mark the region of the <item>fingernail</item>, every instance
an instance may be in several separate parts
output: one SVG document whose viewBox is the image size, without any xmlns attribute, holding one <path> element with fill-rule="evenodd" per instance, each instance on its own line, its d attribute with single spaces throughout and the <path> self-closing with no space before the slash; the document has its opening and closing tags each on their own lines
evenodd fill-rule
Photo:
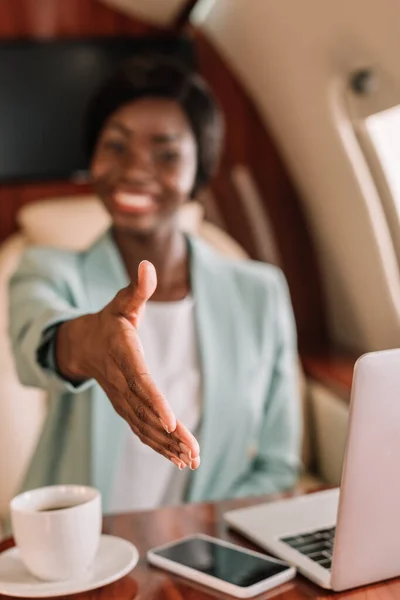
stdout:
<svg viewBox="0 0 400 600">
<path fill-rule="evenodd" d="M 168 434 L 171 433 L 168 427 L 162 419 L 159 419 L 161 424 L 163 428 Z"/>
<path fill-rule="evenodd" d="M 190 469 L 194 471 L 195 470 L 191 462 Z M 198 465 L 197 469 L 200 465 L 200 457 L 198 457 Z"/>
<path fill-rule="evenodd" d="M 186 454 L 180 454 L 179 457 L 185 464 L 186 465 L 190 467 L 191 465 L 191 461 Z"/>
<path fill-rule="evenodd" d="M 173 464 L 177 467 L 178 467 L 181 472 L 185 467 L 185 466 L 181 461 L 174 457 L 171 457 L 170 459 Z"/>
<path fill-rule="evenodd" d="M 182 442 L 180 442 L 179 445 L 180 447 L 183 451 L 191 460 L 192 456 L 191 450 L 187 445 Z"/>
</svg>

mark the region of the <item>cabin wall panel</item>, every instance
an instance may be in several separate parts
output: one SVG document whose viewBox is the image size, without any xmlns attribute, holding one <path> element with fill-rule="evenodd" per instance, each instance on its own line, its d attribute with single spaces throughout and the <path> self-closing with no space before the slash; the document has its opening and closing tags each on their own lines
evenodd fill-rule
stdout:
<svg viewBox="0 0 400 600">
<path fill-rule="evenodd" d="M 357 68 L 370 67 L 374 69 L 378 86 L 383 81 L 390 82 L 391 89 L 397 89 L 400 104 L 400 3 L 396 0 L 339 0 L 327 3 L 316 0 L 297 2 L 291 0 L 267 1 L 217 0 L 202 25 L 202 32 L 217 48 L 259 109 L 263 122 L 268 126 L 301 194 L 302 201 L 317 249 L 322 272 L 330 326 L 330 335 L 335 342 L 360 352 L 400 346 L 400 273 L 382 204 L 352 130 L 344 104 L 351 75 Z"/>
<path fill-rule="evenodd" d="M 230 68 L 206 37 L 197 31 L 196 36 L 200 70 L 215 92 L 222 107 L 226 123 L 226 140 L 221 170 L 213 185 L 213 189 L 229 233 L 235 237 L 253 258 L 259 258 L 254 243 L 254 233 L 229 180 L 233 168 L 237 165 L 245 165 L 250 171 L 260 193 L 266 217 L 271 225 L 274 237 L 270 244 L 274 251 L 268 261 L 276 264 L 275 256 L 279 257 L 278 264 L 283 270 L 288 281 L 297 323 L 300 345 L 302 349 L 326 347 L 327 343 L 325 308 L 318 263 L 307 221 L 297 192 L 293 186 L 269 132 L 259 113 Z"/>
</svg>

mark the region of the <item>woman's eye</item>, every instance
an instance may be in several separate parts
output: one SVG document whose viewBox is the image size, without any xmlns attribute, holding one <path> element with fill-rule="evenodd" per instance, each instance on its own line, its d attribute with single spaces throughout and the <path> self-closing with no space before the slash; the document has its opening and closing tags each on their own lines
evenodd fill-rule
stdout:
<svg viewBox="0 0 400 600">
<path fill-rule="evenodd" d="M 115 140 L 105 140 L 104 143 L 104 148 L 108 151 L 112 152 L 116 154 L 122 154 L 125 150 L 125 144 L 122 142 Z"/>
<path fill-rule="evenodd" d="M 179 152 L 175 151 L 168 150 L 168 151 L 157 152 L 156 157 L 157 161 L 167 164 L 173 164 L 179 161 L 180 157 L 180 156 Z"/>
</svg>

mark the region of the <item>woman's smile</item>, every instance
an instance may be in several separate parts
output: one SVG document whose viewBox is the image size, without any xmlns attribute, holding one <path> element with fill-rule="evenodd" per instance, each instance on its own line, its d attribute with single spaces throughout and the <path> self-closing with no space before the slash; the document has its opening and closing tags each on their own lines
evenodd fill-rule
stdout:
<svg viewBox="0 0 400 600">
<path fill-rule="evenodd" d="M 158 210 L 158 204 L 155 200 L 154 197 L 149 194 L 129 193 L 127 192 L 117 191 L 112 198 L 115 208 L 119 212 L 123 212 L 140 215 L 145 215 L 153 213 Z"/>
</svg>

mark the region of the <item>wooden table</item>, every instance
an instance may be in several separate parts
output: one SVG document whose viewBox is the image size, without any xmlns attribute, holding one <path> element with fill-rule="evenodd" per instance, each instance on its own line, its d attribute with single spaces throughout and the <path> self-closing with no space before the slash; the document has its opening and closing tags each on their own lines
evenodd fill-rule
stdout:
<svg viewBox="0 0 400 600">
<path fill-rule="evenodd" d="M 147 550 L 154 546 L 169 542 L 194 533 L 204 533 L 238 543 L 249 548 L 257 549 L 239 535 L 228 530 L 222 519 L 223 513 L 228 509 L 258 503 L 267 499 L 258 499 L 243 501 L 234 501 L 212 504 L 195 504 L 165 508 L 153 511 L 132 513 L 125 515 L 111 516 L 104 518 L 104 533 L 116 535 L 131 541 L 138 549 L 141 557 L 139 563 L 130 575 L 113 584 L 97 590 L 63 598 L 72 600 L 196 600 L 227 599 L 231 597 L 185 580 L 149 566 L 145 558 Z M 297 576 L 294 580 L 261 595 L 257 599 L 301 600 L 320 599 L 330 596 L 338 600 L 400 600 L 400 579 L 393 580 L 344 593 L 336 594 L 321 589 L 301 576 Z M 0 543 L 0 552 L 13 545 L 12 540 Z M 0 595 L 0 600 L 6 600 L 6 596 Z"/>
</svg>

